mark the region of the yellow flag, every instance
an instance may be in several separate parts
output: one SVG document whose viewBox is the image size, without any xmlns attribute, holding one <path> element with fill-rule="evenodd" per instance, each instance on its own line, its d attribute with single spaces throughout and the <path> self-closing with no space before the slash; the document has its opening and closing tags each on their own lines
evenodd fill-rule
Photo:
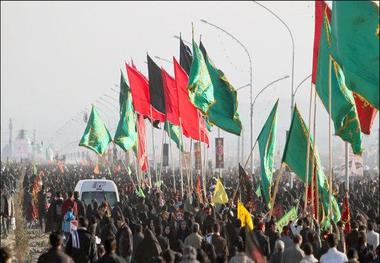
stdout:
<svg viewBox="0 0 380 263">
<path fill-rule="evenodd" d="M 249 212 L 248 211 L 241 202 L 242 201 L 238 200 L 237 213 L 238 220 L 239 218 L 241 222 L 241 227 L 245 227 L 247 225 L 252 232 L 253 228 L 253 223 L 252 218 Z"/>
<path fill-rule="evenodd" d="M 212 201 L 213 204 L 224 204 L 228 202 L 228 197 L 224 187 L 220 179 L 221 178 L 218 178 L 214 191 L 214 193 L 211 201 Z"/>
</svg>

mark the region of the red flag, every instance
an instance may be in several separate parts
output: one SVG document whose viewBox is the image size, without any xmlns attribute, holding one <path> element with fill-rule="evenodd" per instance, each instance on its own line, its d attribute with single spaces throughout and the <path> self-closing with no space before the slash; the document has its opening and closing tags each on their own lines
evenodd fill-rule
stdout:
<svg viewBox="0 0 380 263">
<path fill-rule="evenodd" d="M 183 131 L 183 133 L 186 137 L 190 137 L 196 140 L 204 142 L 208 144 L 208 139 L 207 134 L 200 135 L 201 131 L 199 130 L 200 128 L 199 116 L 198 111 L 195 107 L 191 102 L 189 98 L 187 84 L 188 86 L 188 76 L 184 70 L 179 64 L 173 56 L 174 71 L 175 75 L 176 85 L 178 93 L 178 97 L 179 105 L 178 103 L 179 114 Z"/>
<path fill-rule="evenodd" d="M 157 120 L 163 122 L 165 121 L 165 115 L 157 110 L 151 106 L 150 101 L 150 97 L 148 80 L 146 78 L 143 74 L 137 71 L 137 69 L 126 64 L 127 72 L 131 90 L 133 102 L 133 104 L 135 111 L 141 114 L 154 120 Z"/>
<path fill-rule="evenodd" d="M 179 125 L 179 119 L 178 98 L 178 93 L 176 85 L 175 79 L 168 74 L 163 68 L 162 71 L 162 76 L 164 89 L 165 99 L 166 116 L 168 121 L 174 125 Z"/>
<path fill-rule="evenodd" d="M 315 1 L 315 24 L 314 39 L 313 54 L 312 75 L 312 83 L 315 84 L 316 82 L 317 69 L 318 61 L 319 48 L 321 31 L 323 24 L 324 11 L 325 12 L 327 12 L 327 16 L 330 21 L 331 17 L 331 10 L 325 2 L 326 1 Z"/>
<path fill-rule="evenodd" d="M 358 114 L 359 119 L 362 133 L 369 135 L 370 134 L 372 125 L 377 113 L 377 109 L 373 107 L 369 104 L 367 100 L 358 94 L 353 92 L 353 94 L 355 101 L 356 107 Z"/>
<path fill-rule="evenodd" d="M 138 136 L 138 161 L 142 172 L 146 172 L 148 169 L 148 160 L 145 149 L 146 149 L 145 136 L 145 122 L 143 116 L 140 114 L 138 114 L 137 126 Z"/>
<path fill-rule="evenodd" d="M 351 232 L 350 217 L 349 199 L 348 192 L 346 192 L 343 202 L 342 214 L 341 219 L 342 222 L 345 223 L 345 228 L 344 232 L 347 233 Z"/>
</svg>

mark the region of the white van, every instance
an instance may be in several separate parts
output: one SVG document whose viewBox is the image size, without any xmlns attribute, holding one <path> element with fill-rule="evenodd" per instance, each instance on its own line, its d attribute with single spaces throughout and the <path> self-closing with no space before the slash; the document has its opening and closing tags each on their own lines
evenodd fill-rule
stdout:
<svg viewBox="0 0 380 263">
<path fill-rule="evenodd" d="M 79 192 L 79 199 L 85 202 L 86 206 L 92 203 L 93 199 L 98 201 L 99 205 L 104 201 L 107 200 L 112 208 L 117 205 L 115 204 L 120 201 L 119 196 L 118 190 L 116 184 L 112 180 L 102 179 L 85 179 L 81 180 L 76 184 L 75 191 Z"/>
</svg>

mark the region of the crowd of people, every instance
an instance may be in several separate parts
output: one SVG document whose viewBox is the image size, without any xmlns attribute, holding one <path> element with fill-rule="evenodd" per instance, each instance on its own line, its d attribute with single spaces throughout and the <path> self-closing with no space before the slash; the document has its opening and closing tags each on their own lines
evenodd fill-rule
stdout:
<svg viewBox="0 0 380 263">
<path fill-rule="evenodd" d="M 40 255 L 38 262 L 73 262 L 77 263 L 96 262 L 134 262 L 138 263 L 161 262 L 233 262 L 268 262 L 274 263 L 343 262 L 359 262 L 364 263 L 379 262 L 379 177 L 353 181 L 350 186 L 351 230 L 347 232 L 343 221 L 331 222 L 331 228 L 324 230 L 319 222 L 299 209 L 299 218 L 278 229 L 276 224 L 279 218 L 297 203 L 302 209 L 303 183 L 296 181 L 294 187 L 290 188 L 286 180 L 281 182 L 274 211 L 271 217 L 268 216 L 268 209 L 264 203 L 262 197 L 254 192 L 258 182 L 257 175 L 251 180 L 251 189 L 242 189 L 239 194 L 253 218 L 254 231 L 249 231 L 241 225 L 234 202 L 221 205 L 210 205 L 212 190 L 208 190 L 207 201 L 200 198 L 196 191 L 185 183 L 184 192 L 180 192 L 180 179 L 178 171 L 175 188 L 172 172 L 168 170 L 163 172 L 160 178 L 163 182 L 159 187 L 142 187 L 143 194 L 135 189 L 130 178 L 135 178 L 133 170 L 130 177 L 126 175 L 127 171 L 116 166 L 111 169 L 105 167 L 96 178 L 104 177 L 114 181 L 119 190 L 120 200 L 113 208 L 106 200 L 94 200 L 89 204 L 79 199 L 79 193 L 74 191 L 75 184 L 81 179 L 93 178 L 94 167 L 89 165 L 66 165 L 63 169 L 55 164 L 45 165 L 22 165 L 15 163 L 1 163 L 1 223 L 2 239 L 10 230 L 14 211 L 13 198 L 18 183 L 22 184 L 24 192 L 23 212 L 27 223 L 26 227 L 38 227 L 49 235 L 50 247 Z M 228 195 L 231 198 L 239 180 L 237 170 L 230 169 L 223 174 L 222 179 Z M 216 179 L 210 170 L 207 174 L 206 189 L 213 189 Z M 337 185 L 337 202 L 342 205 L 345 192 Z M 4 260 L 8 250 L 2 247 L 1 254 Z M 24 168 L 24 177 L 20 176 Z"/>
</svg>

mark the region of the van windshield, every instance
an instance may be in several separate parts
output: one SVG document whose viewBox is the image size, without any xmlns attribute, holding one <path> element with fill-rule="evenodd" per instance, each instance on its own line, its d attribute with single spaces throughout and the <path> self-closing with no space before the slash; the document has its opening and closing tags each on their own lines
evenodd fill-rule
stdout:
<svg viewBox="0 0 380 263">
<path fill-rule="evenodd" d="M 116 205 L 117 201 L 116 197 L 116 193 L 114 192 L 98 191 L 94 191 L 96 192 L 82 192 L 82 195 L 81 200 L 85 202 L 86 206 L 89 204 L 92 204 L 92 201 L 95 200 L 97 201 L 99 205 L 104 201 L 107 200 L 109 203 L 111 207 L 117 206 Z"/>
</svg>

